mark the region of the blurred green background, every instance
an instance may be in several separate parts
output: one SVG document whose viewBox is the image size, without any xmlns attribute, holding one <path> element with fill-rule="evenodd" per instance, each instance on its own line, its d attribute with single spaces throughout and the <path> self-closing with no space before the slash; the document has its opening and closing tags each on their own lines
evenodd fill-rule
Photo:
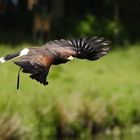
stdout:
<svg viewBox="0 0 140 140">
<path fill-rule="evenodd" d="M 97 35 L 105 37 L 112 41 L 112 50 L 108 55 L 97 61 L 93 62 L 85 60 L 75 60 L 64 65 L 52 66 L 48 79 L 49 85 L 45 87 L 30 79 L 28 74 L 21 74 L 21 85 L 18 91 L 16 89 L 16 82 L 18 67 L 9 62 L 0 65 L 0 140 L 37 140 L 73 138 L 82 139 L 100 139 L 95 137 L 101 135 L 109 137 L 108 140 L 113 139 L 112 136 L 122 136 L 125 134 L 131 134 L 135 136 L 140 133 L 140 76 L 139 72 L 140 66 L 140 39 L 140 0 L 125 0 L 121 1 L 117 0 L 45 0 L 0 0 L 0 57 L 19 50 L 26 47 L 30 47 L 34 45 L 41 45 L 50 40 L 64 38 L 71 38 Z M 127 136 L 126 140 L 133 138 Z"/>
</svg>

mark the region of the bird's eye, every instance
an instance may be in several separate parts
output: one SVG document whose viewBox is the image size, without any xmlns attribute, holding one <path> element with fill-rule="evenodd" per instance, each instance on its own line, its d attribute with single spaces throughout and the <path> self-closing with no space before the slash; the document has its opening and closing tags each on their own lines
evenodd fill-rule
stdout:
<svg viewBox="0 0 140 140">
<path fill-rule="evenodd" d="M 70 56 L 66 55 L 62 57 L 65 59 L 69 59 L 67 58 Z"/>
</svg>

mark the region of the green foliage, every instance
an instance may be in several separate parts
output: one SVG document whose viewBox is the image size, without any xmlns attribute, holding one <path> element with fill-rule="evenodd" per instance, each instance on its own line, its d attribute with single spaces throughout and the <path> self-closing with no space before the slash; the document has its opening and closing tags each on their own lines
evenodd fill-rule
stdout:
<svg viewBox="0 0 140 140">
<path fill-rule="evenodd" d="M 89 14 L 88 15 L 87 13 L 86 18 L 79 20 L 75 26 L 76 26 L 75 29 L 76 27 L 75 33 L 79 36 L 90 36 L 94 35 L 103 36 L 110 39 L 114 44 L 117 43 L 115 44 L 122 42 L 124 42 L 125 38 L 124 31 L 122 24 L 116 21 L 108 19 L 104 20 L 106 19 L 97 18 L 96 16 Z"/>
<path fill-rule="evenodd" d="M 124 39 L 124 37 L 122 35 L 123 34 L 123 28 L 122 25 L 116 21 L 110 21 L 110 22 L 108 22 L 107 26 L 106 26 L 106 31 L 110 37 L 112 36 L 114 39 L 116 36 L 119 36 L 119 39 L 121 39 L 122 42 L 122 39 Z M 113 36 L 112 35 L 113 35 Z M 122 38 L 121 38 L 122 37 Z"/>
<path fill-rule="evenodd" d="M 139 73 L 140 65 L 139 63 L 140 55 L 136 55 L 140 50 L 139 44 L 127 48 L 113 50 L 106 56 L 98 61 L 94 62 L 83 60 L 76 60 L 65 65 L 53 66 L 50 71 L 49 78 L 48 76 L 49 84 L 47 88 L 28 78 L 28 74 L 21 74 L 21 85 L 19 91 L 16 91 L 16 79 L 18 68 L 10 63 L 10 62 L 0 65 L 1 80 L 0 87 L 0 112 L 1 116 L 0 123 L 7 131 L 7 125 L 10 130 L 10 138 L 21 139 L 25 138 L 26 139 L 34 140 L 36 139 L 45 140 L 46 138 L 67 136 L 76 136 L 82 138 L 90 134 L 97 134 L 98 132 L 111 133 L 121 133 L 122 128 L 130 128 L 131 131 L 139 132 L 140 116 L 140 104 L 139 100 L 140 96 L 139 91 L 140 83 L 139 81 L 140 77 Z M 1 57 L 2 55 L 22 49 L 17 46 L 14 50 L 13 47 L 1 45 L 0 49 Z M 22 48 L 27 47 L 26 45 L 22 45 Z M 133 125 L 137 127 L 129 127 Z M 7 136 L 7 132 L 3 130 Z M 5 117 L 4 114 L 8 114 Z M 2 132 L 0 128 L 0 134 Z"/>
<path fill-rule="evenodd" d="M 85 20 L 82 20 L 80 21 L 78 27 L 77 25 L 77 30 L 81 37 L 82 36 L 94 34 L 93 33 L 93 31 L 95 35 L 95 33 L 98 34 L 97 32 L 98 28 L 95 26 L 99 25 L 97 24 L 97 20 L 95 16 L 89 15 L 87 15 Z"/>
</svg>

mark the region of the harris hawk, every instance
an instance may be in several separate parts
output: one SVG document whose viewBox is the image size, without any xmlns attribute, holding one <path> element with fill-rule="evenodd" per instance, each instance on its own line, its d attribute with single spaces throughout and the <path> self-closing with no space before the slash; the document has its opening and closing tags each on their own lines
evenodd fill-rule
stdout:
<svg viewBox="0 0 140 140">
<path fill-rule="evenodd" d="M 51 65 L 56 65 L 68 62 L 69 61 L 74 59 L 74 57 L 81 59 L 87 59 L 93 61 L 98 59 L 102 57 L 108 53 L 110 49 L 110 46 L 111 42 L 102 37 L 94 36 L 93 37 L 89 37 L 74 39 L 66 39 L 68 40 L 63 39 L 51 41 L 47 43 L 41 47 L 36 47 L 26 48 L 18 52 L 11 54 L 5 56 L 0 58 L 0 63 L 3 63 L 9 60 L 11 60 L 17 58 L 21 58 L 17 61 L 13 62 L 20 67 L 20 69 L 18 75 L 17 90 L 19 87 L 19 74 L 21 69 L 23 71 L 22 72 L 31 74 L 30 78 L 34 79 L 44 85 L 48 85 L 47 78 Z"/>
</svg>

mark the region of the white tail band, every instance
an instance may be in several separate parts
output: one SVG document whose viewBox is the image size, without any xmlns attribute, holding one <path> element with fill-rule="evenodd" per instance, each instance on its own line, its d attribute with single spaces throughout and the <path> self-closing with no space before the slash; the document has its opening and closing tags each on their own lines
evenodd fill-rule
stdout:
<svg viewBox="0 0 140 140">
<path fill-rule="evenodd" d="M 5 62 L 4 57 L 1 57 L 0 59 L 0 63 L 4 63 Z"/>
</svg>

